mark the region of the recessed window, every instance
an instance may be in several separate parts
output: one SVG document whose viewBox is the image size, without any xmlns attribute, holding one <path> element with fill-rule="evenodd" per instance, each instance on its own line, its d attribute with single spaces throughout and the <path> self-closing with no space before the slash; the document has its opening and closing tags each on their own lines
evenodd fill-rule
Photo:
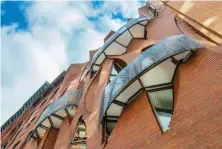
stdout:
<svg viewBox="0 0 222 149">
<path fill-rule="evenodd" d="M 5 145 L 3 145 L 2 149 L 6 149 L 7 145 L 6 143 Z"/>
<path fill-rule="evenodd" d="M 145 3 L 147 4 L 148 11 L 149 13 L 152 17 L 156 17 L 158 14 L 155 7 L 151 4 L 149 2 Z"/>
<path fill-rule="evenodd" d="M 80 149 L 86 149 L 86 139 L 87 141 L 86 128 L 84 123 L 81 119 L 81 121 L 79 121 L 77 128 L 71 143 L 70 149 L 74 149 L 78 147 Z"/>
<path fill-rule="evenodd" d="M 112 70 L 111 70 L 109 82 L 113 80 L 122 69 L 126 66 L 125 62 L 122 61 L 123 60 L 118 60 L 118 61 L 114 61 L 113 63 Z M 121 64 L 118 62 L 119 61 L 121 61 Z"/>
</svg>

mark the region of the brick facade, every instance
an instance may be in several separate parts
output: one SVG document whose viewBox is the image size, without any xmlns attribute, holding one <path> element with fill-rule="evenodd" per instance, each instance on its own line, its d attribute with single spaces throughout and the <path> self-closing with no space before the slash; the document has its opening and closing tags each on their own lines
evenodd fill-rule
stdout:
<svg viewBox="0 0 222 149">
<path fill-rule="evenodd" d="M 73 64 L 68 68 L 64 77 L 63 81 L 58 84 L 36 104 L 22 114 L 19 119 L 3 132 L 1 137 L 2 147 L 6 144 L 8 149 L 12 149 L 17 144 L 16 148 L 33 149 L 68 149 L 76 130 L 80 118 L 85 122 L 87 135 L 86 148 L 91 149 L 170 149 L 174 148 L 177 149 L 222 149 L 222 59 L 221 46 L 206 37 L 195 29 L 185 21 L 180 18 L 169 8 L 165 5 L 153 2 L 154 5 L 160 13 L 158 17 L 146 25 L 147 35 L 147 39 L 133 39 L 127 47 L 127 53 L 119 56 L 111 56 L 107 59 L 105 59 L 99 70 L 94 74 L 91 73 L 92 59 L 97 50 L 89 52 L 89 63 Z M 169 36 L 177 35 L 183 33 L 188 35 L 195 41 L 204 45 L 204 47 L 197 50 L 193 56 L 185 63 L 180 65 L 176 77 L 174 85 L 174 109 L 172 119 L 170 123 L 170 129 L 163 133 L 145 91 L 141 93 L 130 103 L 125 107 L 115 127 L 109 137 L 105 137 L 104 124 L 99 122 L 100 107 L 103 99 L 104 91 L 109 81 L 111 71 L 114 61 L 118 61 L 124 65 L 131 63 L 135 58 L 139 56 L 144 48 L 152 45 Z M 53 128 L 48 129 L 43 138 L 39 139 L 30 138 L 27 142 L 29 133 L 35 128 L 36 123 L 47 106 L 68 92 L 69 91 L 83 89 L 83 93 L 80 99 L 79 104 L 74 115 L 70 118 L 66 115 L 59 129 Z M 148 15 L 145 6 L 139 9 L 139 15 Z M 22 125 L 12 134 L 14 129 L 21 121 Z M 112 32 L 105 37 L 105 42 L 114 33 Z M 85 70 L 87 72 L 85 77 L 81 80 Z"/>
</svg>

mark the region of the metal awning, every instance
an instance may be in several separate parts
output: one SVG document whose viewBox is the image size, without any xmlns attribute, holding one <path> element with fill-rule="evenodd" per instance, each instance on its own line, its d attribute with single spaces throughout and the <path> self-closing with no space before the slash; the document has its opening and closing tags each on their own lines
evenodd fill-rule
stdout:
<svg viewBox="0 0 222 149">
<path fill-rule="evenodd" d="M 166 38 L 144 51 L 139 57 L 126 67 L 109 83 L 105 89 L 105 91 L 101 106 L 100 121 L 101 123 L 103 119 L 106 123 L 106 130 L 110 133 L 114 127 L 124 107 L 143 91 L 146 91 L 150 102 L 155 112 L 155 114 L 160 123 L 163 132 L 168 129 L 168 125 L 161 123 L 162 119 L 165 118 L 169 122 L 173 111 L 173 83 L 176 73 L 179 64 L 185 62 L 192 54 L 196 49 L 201 48 L 201 46 L 192 40 L 184 34 Z"/>
<path fill-rule="evenodd" d="M 94 73 L 98 71 L 101 65 L 106 58 L 106 57 L 111 56 L 120 55 L 124 54 L 127 50 L 127 47 L 132 39 L 141 38 L 146 38 L 146 25 L 149 21 L 152 18 L 148 17 L 141 17 L 139 18 L 135 18 L 130 20 L 117 31 L 107 40 L 101 48 L 97 51 L 93 57 L 92 64 L 92 70 Z"/>
<path fill-rule="evenodd" d="M 68 92 L 63 96 L 59 98 L 50 104 L 48 106 L 44 111 L 37 122 L 34 130 L 33 137 L 35 138 L 39 138 L 43 137 L 47 129 L 51 127 L 58 128 L 60 127 L 63 121 L 67 115 L 70 120 L 70 117 L 74 115 L 77 107 L 82 94 L 82 89 L 81 89 L 74 91 L 70 91 Z"/>
</svg>

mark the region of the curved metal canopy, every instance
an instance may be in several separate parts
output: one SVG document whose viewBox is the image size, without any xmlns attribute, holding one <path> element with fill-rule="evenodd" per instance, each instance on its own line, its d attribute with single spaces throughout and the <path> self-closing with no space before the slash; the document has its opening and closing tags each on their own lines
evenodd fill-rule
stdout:
<svg viewBox="0 0 222 149">
<path fill-rule="evenodd" d="M 188 37 L 183 34 L 166 38 L 162 40 L 142 53 L 139 57 L 130 64 L 123 69 L 106 87 L 104 97 L 101 105 L 100 122 L 105 119 L 106 123 L 106 128 L 108 132 L 111 132 L 115 125 L 124 107 L 130 102 L 138 95 L 144 90 L 146 90 L 149 96 L 149 99 L 159 118 L 163 117 L 169 120 L 171 116 L 173 109 L 173 87 L 172 87 L 177 68 L 179 63 L 184 62 L 188 59 L 197 48 L 201 48 L 201 46 L 192 40 Z M 167 127 L 161 126 L 163 131 L 166 131 L 168 126 Z"/>
<path fill-rule="evenodd" d="M 68 92 L 63 96 L 59 98 L 50 104 L 48 106 L 41 115 L 38 121 L 37 121 L 33 136 L 35 138 L 39 138 L 43 137 L 47 129 L 51 127 L 59 128 L 61 125 L 65 117 L 68 116 L 68 118 L 69 118 L 75 114 L 76 107 L 78 106 L 82 93 L 82 89 L 81 89 L 74 91 L 70 91 Z"/>
<path fill-rule="evenodd" d="M 99 69 L 101 65 L 107 56 L 121 55 L 126 52 L 128 46 L 131 40 L 131 39 L 138 38 L 146 38 L 146 25 L 149 21 L 152 18 L 148 17 L 142 17 L 138 18 L 135 18 L 130 20 L 117 31 L 107 40 L 101 48 L 97 51 L 93 57 L 92 64 L 92 70 L 93 72 L 97 72 Z"/>
</svg>

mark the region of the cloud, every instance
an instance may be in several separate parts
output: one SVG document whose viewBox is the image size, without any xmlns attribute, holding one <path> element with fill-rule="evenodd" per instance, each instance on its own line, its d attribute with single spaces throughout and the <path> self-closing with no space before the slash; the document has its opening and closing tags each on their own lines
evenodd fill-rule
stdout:
<svg viewBox="0 0 222 149">
<path fill-rule="evenodd" d="M 137 17 L 137 9 L 142 3 L 132 1 L 128 2 L 123 1 L 117 2 L 104 2 L 101 7 L 95 9 L 90 2 L 54 2 L 47 2 L 37 1 L 23 8 L 24 10 L 28 28 L 24 30 L 19 30 L 17 29 L 19 22 L 1 28 L 2 50 L 1 66 L 2 70 L 1 74 L 2 80 L 2 84 L 1 88 L 2 92 L 2 109 L 1 114 L 2 118 L 1 122 L 2 124 L 23 105 L 23 104 L 46 80 L 51 81 L 71 64 L 79 62 L 83 62 L 88 60 L 88 51 L 93 50 L 103 45 L 103 39 L 110 30 L 116 30 L 126 22 L 122 18 Z"/>
</svg>

